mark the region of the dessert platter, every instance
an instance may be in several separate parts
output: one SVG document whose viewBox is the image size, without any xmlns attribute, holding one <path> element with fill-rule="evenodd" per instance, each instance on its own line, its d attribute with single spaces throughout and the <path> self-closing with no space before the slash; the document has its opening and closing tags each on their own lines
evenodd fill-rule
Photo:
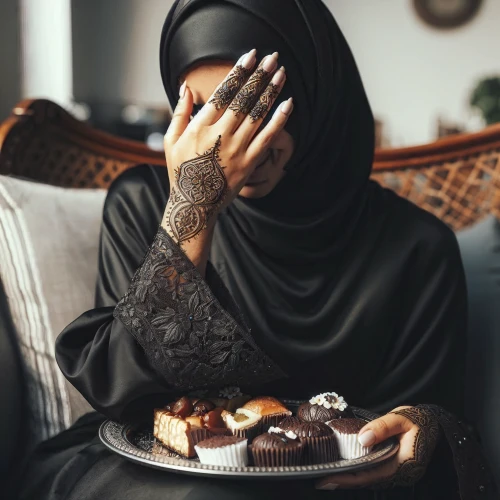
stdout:
<svg viewBox="0 0 500 500">
<path fill-rule="evenodd" d="M 107 447 L 128 459 L 147 466 L 182 473 L 233 478 L 237 477 L 246 478 L 304 479 L 360 470 L 376 466 L 392 457 L 398 450 L 397 440 L 392 438 L 374 447 L 362 447 L 357 438 L 358 433 L 367 422 L 379 416 L 368 411 L 350 406 L 335 392 L 322 393 L 306 401 L 279 400 L 270 396 L 252 397 L 241 393 L 237 387 L 231 387 L 214 394 L 205 394 L 200 396 L 186 395 L 162 408 L 155 409 L 151 425 L 140 426 L 107 421 L 102 424 L 99 433 L 100 438 Z"/>
</svg>

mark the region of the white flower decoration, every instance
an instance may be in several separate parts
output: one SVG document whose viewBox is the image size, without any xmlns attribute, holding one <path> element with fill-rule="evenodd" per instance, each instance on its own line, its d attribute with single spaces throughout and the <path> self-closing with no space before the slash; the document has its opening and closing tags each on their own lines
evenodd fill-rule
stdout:
<svg viewBox="0 0 500 500">
<path fill-rule="evenodd" d="M 348 404 L 343 397 L 334 392 L 326 392 L 313 397 L 309 400 L 310 404 L 323 406 L 327 409 L 333 408 L 343 412 L 347 408 Z"/>
<path fill-rule="evenodd" d="M 228 399 L 232 399 L 236 397 L 239 397 L 243 395 L 241 391 L 240 393 L 240 388 L 236 386 L 228 386 L 221 388 L 219 391 L 219 396 Z"/>
</svg>

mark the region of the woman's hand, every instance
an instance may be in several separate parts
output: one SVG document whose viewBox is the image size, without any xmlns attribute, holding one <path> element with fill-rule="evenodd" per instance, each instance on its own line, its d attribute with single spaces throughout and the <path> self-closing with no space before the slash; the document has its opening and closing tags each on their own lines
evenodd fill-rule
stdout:
<svg viewBox="0 0 500 500">
<path fill-rule="evenodd" d="M 184 82 L 180 92 L 180 98 L 164 142 L 171 189 L 163 224 L 170 236 L 179 244 L 190 241 L 205 230 L 213 228 L 218 213 L 235 198 L 276 136 L 286 123 L 293 107 L 291 99 L 279 107 L 272 120 L 261 131 L 259 128 L 283 87 L 286 77 L 284 68 L 278 69 L 278 53 L 267 56 L 253 73 L 256 61 L 255 49 L 241 58 L 226 78 L 216 89 L 201 111 L 192 120 L 193 95 Z"/>
<path fill-rule="evenodd" d="M 317 488 L 326 490 L 373 487 L 378 488 L 388 488 L 396 486 L 410 486 L 416 483 L 424 474 L 434 451 L 439 435 L 439 425 L 434 416 L 425 408 L 404 406 L 397 408 L 384 416 L 369 423 L 360 431 L 358 439 L 362 445 L 369 446 L 380 443 L 392 436 L 398 436 L 400 448 L 397 454 L 387 462 L 380 466 L 369 470 L 356 473 L 335 475 L 321 480 L 317 483 Z"/>
</svg>

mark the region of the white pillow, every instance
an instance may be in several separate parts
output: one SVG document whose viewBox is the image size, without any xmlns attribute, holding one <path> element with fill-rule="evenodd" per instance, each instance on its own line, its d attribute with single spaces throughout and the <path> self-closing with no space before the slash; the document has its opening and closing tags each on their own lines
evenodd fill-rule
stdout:
<svg viewBox="0 0 500 500">
<path fill-rule="evenodd" d="M 55 362 L 54 351 L 55 339 L 64 328 L 83 312 L 94 307 L 95 285 L 97 273 L 99 234 L 106 190 L 66 189 L 0 175 L 0 279 L 4 286 L 24 363 L 27 383 L 29 413 L 31 418 L 30 433 L 35 441 L 41 441 L 65 429 L 91 408 L 81 395 L 67 382 Z"/>
</svg>

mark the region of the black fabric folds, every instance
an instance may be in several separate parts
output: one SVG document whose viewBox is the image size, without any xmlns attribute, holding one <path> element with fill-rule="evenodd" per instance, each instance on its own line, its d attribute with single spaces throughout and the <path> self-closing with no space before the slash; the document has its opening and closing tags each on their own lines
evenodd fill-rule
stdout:
<svg viewBox="0 0 500 500">
<path fill-rule="evenodd" d="M 277 50 L 289 76 L 282 97 L 293 96 L 297 105 L 287 128 L 295 140 L 295 152 L 283 182 L 268 196 L 260 200 L 236 199 L 217 220 L 209 261 L 243 313 L 256 346 L 278 364 L 288 377 L 272 382 L 255 384 L 249 373 L 247 391 L 296 399 L 335 389 L 352 405 L 383 412 L 404 404 L 436 404 L 461 416 L 463 403 L 466 314 L 466 293 L 463 269 L 455 235 L 434 217 L 369 180 L 373 155 L 373 118 L 353 56 L 329 10 L 320 0 L 176 0 L 162 32 L 160 57 L 162 76 L 171 105 L 176 105 L 178 80 L 186 69 L 203 60 L 216 59 L 238 60 L 242 53 L 255 47 L 261 56 Z M 175 391 L 160 367 L 152 365 L 149 348 L 136 340 L 139 328 L 116 312 L 116 306 L 133 286 L 134 273 L 142 270 L 153 243 L 170 192 L 166 168 L 143 165 L 129 170 L 114 183 L 106 201 L 102 231 L 96 309 L 84 313 L 59 336 L 55 350 L 61 370 L 99 412 L 115 419 L 151 419 L 153 407 L 169 402 Z M 84 436 L 75 442 L 63 435 L 40 449 L 53 469 L 32 467 L 33 481 L 67 492 L 63 498 L 127 498 L 134 489 L 145 499 L 163 498 L 166 492 L 181 498 L 276 498 L 274 488 L 254 482 L 248 489 L 232 482 L 210 483 L 147 470 L 108 453 L 96 441 L 88 442 L 89 428 L 99 424 L 91 419 L 83 422 Z M 339 499 L 458 499 L 458 484 L 450 449 L 442 439 L 426 476 L 414 488 L 384 492 L 334 492 Z M 71 476 L 61 473 L 51 482 L 50 475 L 63 461 L 65 438 L 77 454 Z M 279 493 L 308 492 L 300 497 L 315 498 L 326 494 L 314 491 L 311 482 L 280 485 Z M 38 488 L 32 485 L 26 499 Z M 145 293 L 154 296 L 154 286 Z"/>
<path fill-rule="evenodd" d="M 404 403 L 433 402 L 460 412 L 462 407 L 465 300 L 463 271 L 454 235 L 437 220 L 369 181 L 374 149 L 373 118 L 353 56 L 331 13 L 320 0 L 193 0 L 176 2 L 164 26 L 160 51 L 160 62 L 164 85 L 172 105 L 176 106 L 178 80 L 187 69 L 203 60 L 220 58 L 236 61 L 244 51 L 256 47 L 260 56 L 277 50 L 288 75 L 283 98 L 293 95 L 296 105 L 290 130 L 297 146 L 286 177 L 270 195 L 260 200 L 238 199 L 219 217 L 209 258 L 250 321 L 256 341 L 293 377 L 300 365 L 301 377 L 294 383 L 275 386 L 290 395 L 309 396 L 310 391 L 331 390 L 332 385 L 356 403 L 383 411 Z"/>
</svg>

